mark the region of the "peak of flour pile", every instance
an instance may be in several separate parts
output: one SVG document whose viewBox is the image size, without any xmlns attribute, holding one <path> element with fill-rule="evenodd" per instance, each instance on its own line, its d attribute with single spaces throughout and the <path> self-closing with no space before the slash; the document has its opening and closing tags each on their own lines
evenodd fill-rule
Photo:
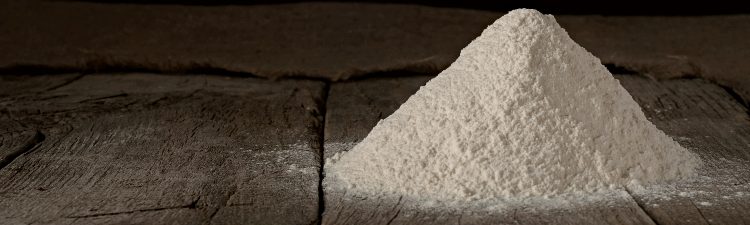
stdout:
<svg viewBox="0 0 750 225">
<path fill-rule="evenodd" d="M 650 123 L 632 97 L 594 56 L 573 41 L 551 15 L 544 15 L 535 10 L 519 9 L 510 12 L 485 29 L 482 34 L 462 50 L 457 60 L 413 95 L 390 116 L 377 124 L 366 138 L 349 151 L 332 157 L 326 165 L 326 188 L 335 185 L 359 192 L 375 194 L 388 193 L 433 200 L 469 200 L 558 195 L 568 193 L 601 191 L 639 183 L 656 183 L 689 177 L 700 163 L 696 157 Z"/>
</svg>

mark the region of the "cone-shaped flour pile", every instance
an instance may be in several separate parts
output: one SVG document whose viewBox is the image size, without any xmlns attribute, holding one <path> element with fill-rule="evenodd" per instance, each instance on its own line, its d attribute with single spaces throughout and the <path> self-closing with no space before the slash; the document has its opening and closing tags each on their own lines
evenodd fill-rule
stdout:
<svg viewBox="0 0 750 225">
<path fill-rule="evenodd" d="M 326 183 L 365 193 L 389 193 L 436 200 L 469 200 L 505 197 L 549 196 L 573 192 L 588 192 L 640 183 L 656 183 L 683 178 L 692 175 L 699 160 L 648 121 L 639 106 L 596 57 L 574 42 L 552 17 L 533 10 L 513 10 L 495 22 L 463 50 L 457 60 L 413 95 L 393 114 L 378 124 L 365 139 L 348 152 L 332 157 L 326 166 Z"/>
</svg>

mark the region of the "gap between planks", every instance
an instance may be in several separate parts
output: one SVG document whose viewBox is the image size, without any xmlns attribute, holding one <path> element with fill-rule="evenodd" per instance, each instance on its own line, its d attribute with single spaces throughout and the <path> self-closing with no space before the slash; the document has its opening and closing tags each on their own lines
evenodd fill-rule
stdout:
<svg viewBox="0 0 750 225">
<path fill-rule="evenodd" d="M 330 93 L 331 82 L 327 81 L 324 83 L 323 90 L 322 101 L 321 106 L 322 112 L 319 112 L 318 118 L 321 118 L 319 125 L 318 134 L 319 134 L 318 141 L 319 152 L 320 160 L 320 164 L 318 186 L 318 209 L 319 209 L 318 213 L 317 224 L 322 225 L 323 221 L 323 216 L 325 209 L 325 194 L 323 185 L 323 181 L 325 177 L 325 135 L 325 128 L 327 111 L 327 107 L 328 97 Z"/>
</svg>

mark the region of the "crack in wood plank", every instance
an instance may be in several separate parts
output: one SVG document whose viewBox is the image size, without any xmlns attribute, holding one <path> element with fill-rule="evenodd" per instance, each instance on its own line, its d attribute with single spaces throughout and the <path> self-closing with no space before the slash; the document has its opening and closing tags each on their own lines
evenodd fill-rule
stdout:
<svg viewBox="0 0 750 225">
<path fill-rule="evenodd" d="M 394 215 L 390 218 L 386 224 L 387 225 L 391 225 L 394 220 L 398 217 L 401 211 L 401 208 L 399 208 Z"/>
<path fill-rule="evenodd" d="M 112 216 L 125 214 L 129 214 L 143 212 L 150 212 L 167 210 L 184 209 L 195 209 L 195 202 L 190 203 L 192 204 L 179 206 L 169 207 L 163 207 L 147 209 L 144 209 L 128 211 L 118 212 L 102 213 L 83 215 L 63 216 L 63 218 L 89 218 L 93 217 Z"/>
<path fill-rule="evenodd" d="M 230 207 L 230 201 L 232 198 L 237 192 L 237 188 L 236 183 L 229 188 L 226 199 L 222 205 L 217 206 L 215 210 L 210 214 L 206 222 L 207 224 L 211 224 L 215 217 L 223 208 Z"/>
<path fill-rule="evenodd" d="M 119 93 L 121 94 L 117 94 L 106 96 L 93 98 L 89 99 L 85 99 L 78 102 L 79 103 L 84 103 L 89 102 L 102 100 L 121 97 L 126 97 L 129 95 L 126 93 Z"/>
<path fill-rule="evenodd" d="M 624 189 L 629 197 L 635 202 L 638 207 L 638 209 L 650 219 L 652 223 L 656 225 L 660 225 L 659 223 L 654 217 L 644 206 L 642 201 L 634 197 L 630 189 L 626 187 Z"/>
<path fill-rule="evenodd" d="M 745 107 L 746 112 L 750 115 L 750 105 L 747 104 L 750 100 L 746 100 L 730 86 L 714 83 L 715 84 L 723 89 L 736 101 L 741 105 Z"/>
<path fill-rule="evenodd" d="M 697 205 L 695 205 L 694 201 L 690 200 L 691 205 L 694 207 L 702 219 L 706 224 L 712 224 L 705 216 L 701 210 Z"/>
<path fill-rule="evenodd" d="M 80 73 L 80 75 L 74 77 L 60 84 L 46 89 L 45 91 L 53 91 L 59 89 L 79 80 L 86 76 L 86 73 Z"/>
<path fill-rule="evenodd" d="M 31 151 L 42 143 L 47 137 L 40 131 L 36 131 L 34 135 L 21 146 L 17 149 L 9 153 L 4 157 L 0 160 L 0 170 L 11 164 L 14 160 L 22 155 L 26 154 Z"/>
<path fill-rule="evenodd" d="M 320 112 L 312 111 L 314 117 L 318 118 L 318 127 L 317 131 L 318 135 L 318 151 L 319 159 L 318 178 L 319 176 L 318 185 L 318 214 L 317 221 L 315 221 L 315 224 L 322 225 L 323 221 L 323 215 L 325 211 L 325 194 L 324 190 L 323 183 L 325 176 L 324 170 L 325 168 L 325 128 L 327 112 L 327 107 L 328 97 L 330 93 L 330 89 L 331 83 L 325 81 L 322 93 L 321 102 L 318 104 L 322 105 Z"/>
</svg>

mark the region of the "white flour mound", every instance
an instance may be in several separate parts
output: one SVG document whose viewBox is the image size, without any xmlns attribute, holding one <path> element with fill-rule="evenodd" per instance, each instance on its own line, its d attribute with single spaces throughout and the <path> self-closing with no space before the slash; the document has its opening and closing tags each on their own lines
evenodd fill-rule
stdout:
<svg viewBox="0 0 750 225">
<path fill-rule="evenodd" d="M 326 186 L 336 185 L 355 191 L 373 194 L 394 194 L 432 200 L 472 200 L 502 198 L 546 197 L 570 193 L 593 192 L 646 183 L 659 183 L 691 176 L 700 163 L 699 159 L 670 138 L 648 121 L 638 105 L 596 57 L 574 42 L 556 22 L 553 16 L 527 9 L 518 9 L 510 12 L 485 29 L 482 34 L 462 50 L 457 60 L 413 95 L 392 115 L 378 123 L 367 137 L 350 151 L 330 158 L 326 167 Z"/>
</svg>

